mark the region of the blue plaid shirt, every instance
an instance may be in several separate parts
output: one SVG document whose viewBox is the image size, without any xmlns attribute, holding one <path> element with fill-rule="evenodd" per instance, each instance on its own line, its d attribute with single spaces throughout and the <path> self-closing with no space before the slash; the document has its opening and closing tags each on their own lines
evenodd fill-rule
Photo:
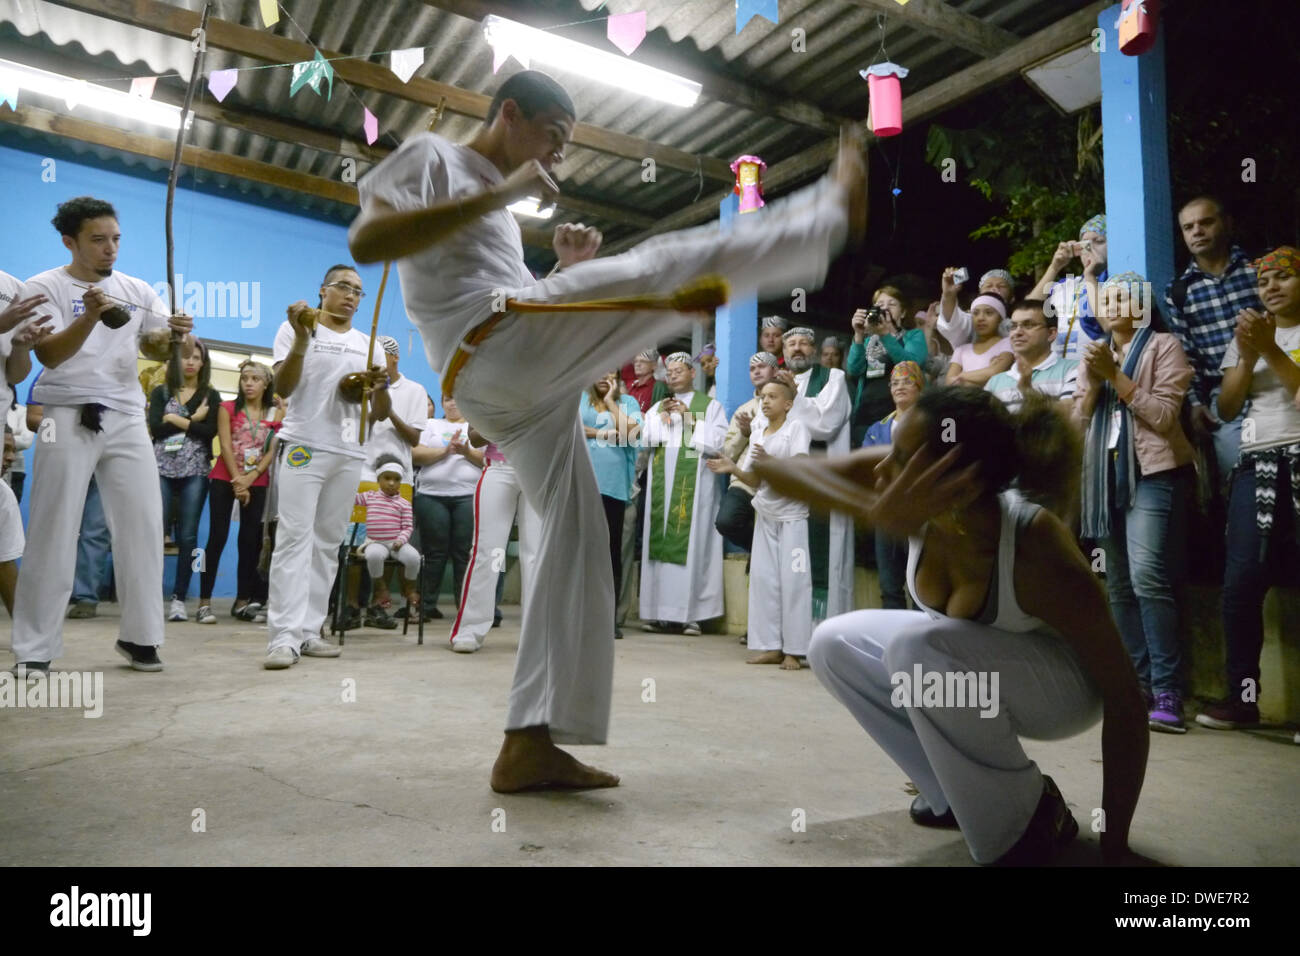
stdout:
<svg viewBox="0 0 1300 956">
<path fill-rule="evenodd" d="M 1194 379 L 1187 398 L 1194 404 L 1209 404 L 1212 393 L 1220 387 L 1223 376 L 1220 366 L 1228 345 L 1234 337 L 1237 313 L 1247 308 L 1264 311 L 1258 294 L 1257 277 L 1251 261 L 1239 247 L 1234 245 L 1231 250 L 1228 268 L 1220 278 L 1201 271 L 1194 258 L 1181 276 L 1186 288 L 1185 306 L 1180 311 L 1173 301 L 1171 291 L 1173 282 L 1166 288 L 1165 301 L 1170 330 L 1180 343 L 1193 369 Z"/>
</svg>

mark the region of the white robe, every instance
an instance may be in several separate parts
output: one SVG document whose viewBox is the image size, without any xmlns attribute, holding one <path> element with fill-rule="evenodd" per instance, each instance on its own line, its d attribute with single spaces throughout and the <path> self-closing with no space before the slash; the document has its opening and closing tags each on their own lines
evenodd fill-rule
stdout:
<svg viewBox="0 0 1300 956">
<path fill-rule="evenodd" d="M 813 440 L 826 443 L 828 456 L 847 455 L 850 451 L 850 430 L 849 421 L 851 409 L 845 374 L 842 370 L 830 369 L 830 378 L 816 396 L 808 398 L 806 394 L 811 373 L 811 369 L 795 376 L 798 394 L 788 415 L 790 419 L 802 423 L 808 430 Z M 839 513 L 832 513 L 829 524 L 828 587 L 825 612 L 827 618 L 853 611 L 854 564 L 854 536 L 852 518 Z M 756 417 L 754 428 L 758 426 Z"/>
<path fill-rule="evenodd" d="M 686 565 L 680 565 L 654 560 L 649 556 L 654 495 L 662 490 L 652 486 L 651 474 L 647 474 L 641 581 L 639 600 L 640 616 L 643 621 L 698 622 L 723 615 L 723 540 L 715 526 L 719 503 L 717 481 L 705 464 L 704 455 L 720 455 L 728 423 L 723 407 L 715 400 L 710 400 L 703 416 L 697 421 L 687 446 L 699 451 L 694 499 L 691 506 L 691 526 Z M 682 441 L 682 422 L 680 413 L 674 413 L 666 426 L 660 418 L 660 404 L 656 403 L 646 414 L 642 442 L 647 446 L 681 447 Z M 672 490 L 677 464 L 690 464 L 682 450 L 676 456 L 666 455 L 664 463 L 664 489 Z M 695 392 L 679 393 L 676 398 L 689 407 Z"/>
</svg>

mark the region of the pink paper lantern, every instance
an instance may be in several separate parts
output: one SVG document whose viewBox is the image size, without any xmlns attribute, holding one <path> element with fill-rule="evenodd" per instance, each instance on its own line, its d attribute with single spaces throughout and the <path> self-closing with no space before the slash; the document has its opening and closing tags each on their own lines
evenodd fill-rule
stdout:
<svg viewBox="0 0 1300 956">
<path fill-rule="evenodd" d="M 873 134 L 878 137 L 897 136 L 902 130 L 902 100 L 900 79 L 907 76 L 909 70 L 896 64 L 888 62 L 871 66 L 859 74 L 868 81 L 870 102 L 870 123 Z"/>
</svg>

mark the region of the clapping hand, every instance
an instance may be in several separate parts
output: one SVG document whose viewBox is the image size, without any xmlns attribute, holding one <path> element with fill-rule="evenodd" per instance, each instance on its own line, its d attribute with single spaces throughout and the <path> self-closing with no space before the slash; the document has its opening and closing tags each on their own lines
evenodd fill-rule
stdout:
<svg viewBox="0 0 1300 956">
<path fill-rule="evenodd" d="M 730 459 L 723 457 L 712 458 L 706 459 L 705 464 L 708 469 L 714 474 L 728 474 L 732 473 L 736 470 L 736 466 Z"/>
<path fill-rule="evenodd" d="M 18 330 L 12 340 L 12 345 L 16 348 L 32 349 L 53 331 L 50 325 L 52 321 L 52 316 L 42 316 L 34 321 Z M 4 321 L 0 320 L 0 326 Z"/>
<path fill-rule="evenodd" d="M 38 294 L 21 300 L 14 300 L 4 311 L 0 312 L 0 334 L 6 333 L 15 328 L 34 315 L 37 307 L 49 300 L 45 295 Z M 40 321 L 48 321 L 51 317 L 45 316 Z"/>
<path fill-rule="evenodd" d="M 1266 353 L 1276 345 L 1276 321 L 1273 316 L 1266 312 L 1260 313 L 1253 309 L 1247 309 L 1239 313 L 1236 334 L 1241 351 L 1248 350 L 1256 356 Z"/>
<path fill-rule="evenodd" d="M 1113 381 L 1119 371 L 1117 364 L 1108 344 L 1102 341 L 1098 340 L 1086 344 L 1083 359 L 1085 367 L 1090 375 L 1097 381 Z"/>
</svg>

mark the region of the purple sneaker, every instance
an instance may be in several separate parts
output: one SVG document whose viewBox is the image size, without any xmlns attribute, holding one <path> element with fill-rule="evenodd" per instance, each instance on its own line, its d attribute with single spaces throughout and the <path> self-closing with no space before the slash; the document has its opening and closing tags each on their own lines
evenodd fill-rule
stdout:
<svg viewBox="0 0 1300 956">
<path fill-rule="evenodd" d="M 1183 717 L 1183 707 L 1181 696 L 1174 692 L 1163 692 L 1156 695 L 1154 704 L 1149 713 L 1149 726 L 1151 730 L 1167 733 L 1184 734 L 1187 730 Z"/>
</svg>

